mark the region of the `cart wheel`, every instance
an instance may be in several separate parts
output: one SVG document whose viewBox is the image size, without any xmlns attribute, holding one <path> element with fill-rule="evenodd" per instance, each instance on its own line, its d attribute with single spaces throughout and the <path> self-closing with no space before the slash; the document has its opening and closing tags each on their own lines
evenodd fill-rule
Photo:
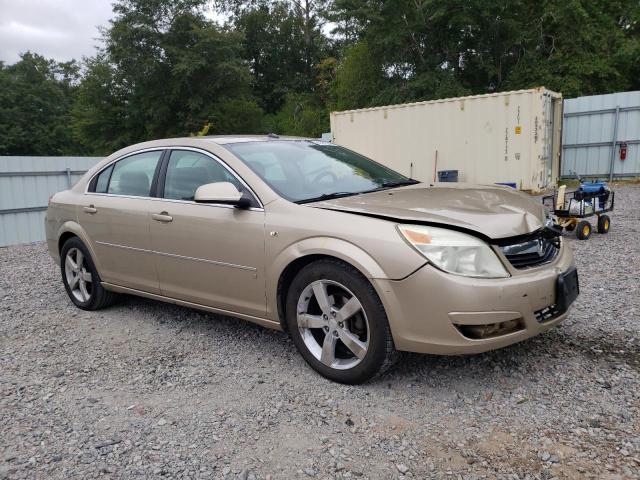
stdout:
<svg viewBox="0 0 640 480">
<path fill-rule="evenodd" d="M 609 216 L 605 215 L 600 215 L 598 218 L 598 222 L 597 229 L 598 233 L 603 234 L 604 234 L 608 233 L 610 226 L 610 220 Z"/>
<path fill-rule="evenodd" d="M 589 238 L 591 234 L 592 230 L 591 224 L 589 222 L 585 220 L 578 223 L 576 231 L 576 235 L 578 239 L 583 240 L 585 240 Z"/>
<path fill-rule="evenodd" d="M 566 231 L 571 232 L 575 230 L 576 225 L 577 224 L 573 222 L 568 224 L 565 227 Z"/>
</svg>

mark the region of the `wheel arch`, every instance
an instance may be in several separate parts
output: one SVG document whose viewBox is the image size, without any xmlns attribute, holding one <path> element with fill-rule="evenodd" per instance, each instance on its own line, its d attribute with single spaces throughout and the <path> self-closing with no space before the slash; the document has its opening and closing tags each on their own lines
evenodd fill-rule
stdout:
<svg viewBox="0 0 640 480">
<path fill-rule="evenodd" d="M 69 231 L 64 231 L 60 236 L 58 240 L 58 244 L 57 246 L 59 255 L 61 252 L 64 244 L 70 239 L 74 237 L 80 238 L 73 232 Z"/>
<path fill-rule="evenodd" d="M 60 261 L 60 256 L 64 243 L 71 238 L 76 237 L 80 239 L 89 251 L 94 265 L 100 275 L 101 267 L 100 262 L 86 232 L 77 222 L 71 221 L 66 221 L 60 228 L 57 235 L 57 247 L 58 261 Z"/>
<path fill-rule="evenodd" d="M 277 278 L 276 286 L 271 292 L 267 292 L 271 300 L 274 319 L 280 322 L 282 329 L 286 331 L 286 294 L 291 283 L 297 274 L 308 265 L 316 261 L 324 259 L 336 260 L 342 262 L 356 270 L 368 280 L 375 278 L 386 278 L 386 274 L 380 265 L 366 252 L 359 247 L 346 241 L 333 238 L 314 238 L 305 240 L 288 248 L 277 257 L 274 263 L 274 274 L 271 278 Z"/>
</svg>

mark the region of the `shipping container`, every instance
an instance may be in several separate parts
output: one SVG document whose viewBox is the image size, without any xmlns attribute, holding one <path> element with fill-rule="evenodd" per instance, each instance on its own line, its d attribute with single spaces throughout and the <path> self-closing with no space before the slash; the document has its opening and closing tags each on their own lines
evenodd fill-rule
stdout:
<svg viewBox="0 0 640 480">
<path fill-rule="evenodd" d="M 378 107 L 331 113 L 331 127 L 332 141 L 369 157 L 403 174 L 422 181 L 436 181 L 439 171 L 457 170 L 459 182 L 487 184 L 501 183 L 514 184 L 520 189 L 536 192 L 552 187 L 558 179 L 560 162 L 562 115 L 562 95 L 541 87 L 533 89 Z"/>
</svg>

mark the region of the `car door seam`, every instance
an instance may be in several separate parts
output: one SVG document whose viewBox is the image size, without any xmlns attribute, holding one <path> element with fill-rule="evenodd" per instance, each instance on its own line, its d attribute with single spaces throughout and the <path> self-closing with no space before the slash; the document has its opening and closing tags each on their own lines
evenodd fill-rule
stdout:
<svg viewBox="0 0 640 480">
<path fill-rule="evenodd" d="M 148 253 L 171 257 L 200 262 L 208 263 L 216 265 L 245 270 L 250 271 L 257 271 L 257 268 L 249 266 L 242 265 L 219 261 L 186 256 L 153 250 L 146 249 L 110 243 L 106 242 L 96 241 L 97 244 L 118 248 L 128 249 Z"/>
</svg>

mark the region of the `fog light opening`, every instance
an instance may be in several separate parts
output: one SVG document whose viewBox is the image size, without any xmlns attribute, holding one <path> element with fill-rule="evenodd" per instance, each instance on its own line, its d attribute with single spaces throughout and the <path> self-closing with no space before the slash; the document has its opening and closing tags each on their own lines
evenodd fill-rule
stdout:
<svg viewBox="0 0 640 480">
<path fill-rule="evenodd" d="M 480 325 L 455 325 L 463 336 L 471 339 L 478 340 L 498 337 L 519 331 L 524 329 L 524 325 L 521 319 L 507 321 Z"/>
</svg>

